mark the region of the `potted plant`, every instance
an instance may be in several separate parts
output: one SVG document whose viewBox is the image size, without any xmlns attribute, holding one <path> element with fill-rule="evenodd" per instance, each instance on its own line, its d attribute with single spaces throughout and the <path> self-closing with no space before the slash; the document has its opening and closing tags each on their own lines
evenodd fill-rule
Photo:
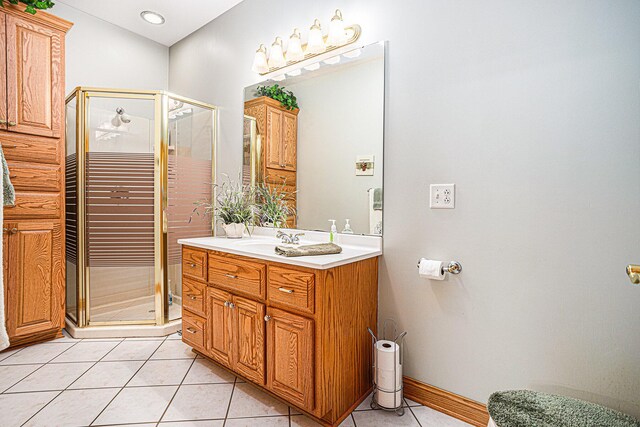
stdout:
<svg viewBox="0 0 640 427">
<path fill-rule="evenodd" d="M 284 185 L 279 186 L 263 183 L 256 186 L 256 199 L 257 221 L 262 226 L 285 227 L 288 217 L 295 214 L 295 210 L 287 202 L 291 200 L 292 192 L 287 192 Z"/>
<path fill-rule="evenodd" d="M 25 12 L 32 14 L 36 14 L 36 10 L 44 10 L 52 8 L 55 4 L 50 0 L 6 0 L 12 4 L 17 5 L 22 2 L 25 6 Z M 4 0 L 0 0 L 0 7 L 4 7 Z"/>
<path fill-rule="evenodd" d="M 227 238 L 242 238 L 245 229 L 250 234 L 249 226 L 253 225 L 255 216 L 255 192 L 252 187 L 242 184 L 241 177 L 237 183 L 233 181 L 225 174 L 226 180 L 220 185 L 215 184 L 216 192 L 215 204 L 200 201 L 196 203 L 193 213 L 200 215 L 200 211 L 203 210 L 205 215 L 214 214 L 217 220 L 221 225 L 225 232 Z"/>
<path fill-rule="evenodd" d="M 276 84 L 269 86 L 258 86 L 256 89 L 256 97 L 265 96 L 275 100 L 280 101 L 282 107 L 288 110 L 298 109 L 297 99 L 293 93 L 293 92 L 286 90 L 285 87 L 280 86 Z"/>
</svg>

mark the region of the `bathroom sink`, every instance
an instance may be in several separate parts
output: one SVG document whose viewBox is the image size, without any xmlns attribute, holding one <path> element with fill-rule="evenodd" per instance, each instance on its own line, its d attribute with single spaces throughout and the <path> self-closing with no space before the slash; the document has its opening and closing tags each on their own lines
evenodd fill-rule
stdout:
<svg viewBox="0 0 640 427">
<path fill-rule="evenodd" d="M 275 240 L 259 239 L 251 239 L 249 240 L 241 240 L 236 243 L 235 246 L 241 247 L 248 250 L 269 251 L 275 251 L 275 246 L 279 244 L 279 242 Z"/>
</svg>

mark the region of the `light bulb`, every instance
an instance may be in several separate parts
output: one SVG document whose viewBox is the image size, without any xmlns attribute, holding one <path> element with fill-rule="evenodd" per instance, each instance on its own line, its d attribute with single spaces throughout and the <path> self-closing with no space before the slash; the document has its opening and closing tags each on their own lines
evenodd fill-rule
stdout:
<svg viewBox="0 0 640 427">
<path fill-rule="evenodd" d="M 282 39 L 279 37 L 277 37 L 272 45 L 271 50 L 269 57 L 268 62 L 269 67 L 274 68 L 278 68 L 282 67 L 286 65 L 286 61 L 284 57 L 282 45 Z"/>
<path fill-rule="evenodd" d="M 327 43 L 331 46 L 338 46 L 344 44 L 346 41 L 346 35 L 344 23 L 341 11 L 337 9 L 329 25 L 329 31 L 327 39 Z"/>
<path fill-rule="evenodd" d="M 266 48 L 262 43 L 257 51 L 256 49 L 254 60 L 252 67 L 252 71 L 263 74 L 269 72 L 269 67 L 267 61 Z"/>
<path fill-rule="evenodd" d="M 300 61 L 304 59 L 304 53 L 302 49 L 300 33 L 296 27 L 289 39 L 288 47 L 286 53 L 286 59 L 293 62 Z"/>
<path fill-rule="evenodd" d="M 310 29 L 306 51 L 307 53 L 318 54 L 324 52 L 326 48 L 324 42 L 321 28 L 319 20 L 316 18 L 313 24 Z"/>
</svg>

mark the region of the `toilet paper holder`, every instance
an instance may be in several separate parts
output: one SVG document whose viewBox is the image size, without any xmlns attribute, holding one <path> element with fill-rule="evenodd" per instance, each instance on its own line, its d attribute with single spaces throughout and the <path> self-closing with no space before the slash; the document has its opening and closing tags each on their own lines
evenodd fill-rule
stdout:
<svg viewBox="0 0 640 427">
<path fill-rule="evenodd" d="M 447 273 L 447 272 L 453 274 L 459 274 L 462 270 L 462 265 L 457 261 L 450 261 L 448 265 L 442 267 L 442 274 Z M 420 258 L 417 264 L 418 269 L 420 265 L 421 260 L 422 261 L 426 258 Z"/>
</svg>

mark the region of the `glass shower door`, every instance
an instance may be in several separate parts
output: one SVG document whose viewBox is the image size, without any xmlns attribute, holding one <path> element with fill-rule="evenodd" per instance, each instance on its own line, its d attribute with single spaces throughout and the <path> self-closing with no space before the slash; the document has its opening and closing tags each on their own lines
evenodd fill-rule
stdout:
<svg viewBox="0 0 640 427">
<path fill-rule="evenodd" d="M 84 173 L 85 189 L 85 237 L 86 257 L 85 261 L 86 277 L 90 285 L 86 289 L 88 325 L 127 323 L 156 323 L 157 279 L 155 273 L 155 243 L 157 234 L 155 213 L 156 193 L 156 118 L 155 99 L 153 95 L 138 94 L 125 97 L 103 93 L 88 93 L 86 98 L 85 145 L 86 152 Z"/>
<path fill-rule="evenodd" d="M 193 211 L 197 202 L 211 202 L 213 191 L 213 156 L 215 112 L 210 107 L 204 108 L 186 100 L 170 97 L 168 104 L 168 169 L 167 208 L 166 213 L 168 226 L 167 231 L 167 255 L 168 305 L 169 321 L 181 318 L 182 291 L 181 280 L 182 275 L 181 246 L 177 243 L 179 239 L 212 235 L 212 216 L 195 215 Z"/>
</svg>

